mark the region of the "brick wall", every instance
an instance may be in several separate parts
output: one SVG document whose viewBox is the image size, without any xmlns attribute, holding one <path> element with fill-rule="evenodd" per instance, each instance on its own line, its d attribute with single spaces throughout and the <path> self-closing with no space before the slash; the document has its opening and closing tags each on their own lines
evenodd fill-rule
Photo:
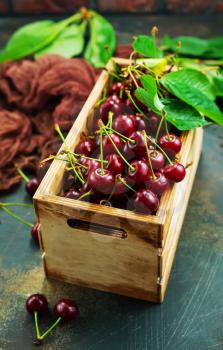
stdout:
<svg viewBox="0 0 223 350">
<path fill-rule="evenodd" d="M 0 0 L 0 14 L 5 15 L 40 14 L 71 13 L 76 11 L 79 7 L 84 6 L 93 8 L 100 12 L 119 13 L 125 13 L 129 12 L 134 13 L 205 13 L 215 13 L 219 12 L 223 13 L 223 0 Z"/>
</svg>

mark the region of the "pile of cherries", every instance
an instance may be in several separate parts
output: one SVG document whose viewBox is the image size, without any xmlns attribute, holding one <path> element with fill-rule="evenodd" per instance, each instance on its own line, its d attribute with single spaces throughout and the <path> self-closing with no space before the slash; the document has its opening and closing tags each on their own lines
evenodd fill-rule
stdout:
<svg viewBox="0 0 223 350">
<path fill-rule="evenodd" d="M 136 85 L 140 86 L 140 80 L 130 74 L 125 81 L 117 81 L 111 84 L 108 96 L 104 98 L 89 128 L 89 134 L 83 136 L 73 152 L 67 151 L 69 163 L 64 179 L 62 195 L 68 198 L 83 200 L 98 204 L 122 208 L 146 214 L 155 214 L 158 208 L 161 195 L 169 188 L 172 183 L 182 181 L 186 175 L 185 167 L 176 160 L 176 155 L 181 151 L 181 140 L 174 132 L 169 132 L 166 120 L 152 112 L 135 97 L 134 92 Z"/>
<path fill-rule="evenodd" d="M 36 293 L 38 294 L 33 294 L 27 298 L 26 303 L 26 308 L 28 312 L 34 315 L 35 326 L 36 334 L 36 339 L 35 344 L 39 346 L 46 337 L 61 321 L 68 321 L 75 320 L 79 314 L 79 310 L 77 304 L 73 301 L 69 299 L 60 299 L 55 305 L 53 309 L 53 313 L 57 318 L 55 322 L 42 334 L 40 334 L 38 316 L 43 314 L 48 311 L 48 301 L 45 295 Z"/>
</svg>

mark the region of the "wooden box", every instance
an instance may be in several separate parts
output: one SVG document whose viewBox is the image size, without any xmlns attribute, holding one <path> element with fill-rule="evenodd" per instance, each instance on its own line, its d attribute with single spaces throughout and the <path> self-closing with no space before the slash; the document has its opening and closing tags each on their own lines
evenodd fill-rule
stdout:
<svg viewBox="0 0 223 350">
<path fill-rule="evenodd" d="M 198 164 L 202 145 L 203 130 L 199 128 L 188 132 L 184 132 L 181 137 L 182 143 L 182 149 L 179 155 L 179 161 L 185 165 L 190 163 L 185 179 L 180 183 L 176 184 L 162 196 L 160 206 L 156 216 L 150 215 L 138 214 L 131 211 L 108 207 L 81 201 L 65 198 L 58 195 L 60 190 L 66 164 L 62 161 L 54 160 L 33 198 L 38 219 L 41 225 L 40 243 L 43 253 L 43 259 L 46 276 L 52 278 L 83 286 L 155 302 L 162 302 L 164 297 L 182 225 Z M 66 146 L 73 150 L 78 141 L 82 132 L 86 132 L 90 121 L 93 116 L 95 103 L 101 98 L 102 92 L 108 80 L 108 73 L 103 71 L 66 139 Z M 121 59 L 112 59 L 120 65 L 126 65 L 129 61 Z M 109 70 L 112 66 L 111 61 L 108 65 Z M 64 144 L 60 150 L 64 149 Z"/>
</svg>

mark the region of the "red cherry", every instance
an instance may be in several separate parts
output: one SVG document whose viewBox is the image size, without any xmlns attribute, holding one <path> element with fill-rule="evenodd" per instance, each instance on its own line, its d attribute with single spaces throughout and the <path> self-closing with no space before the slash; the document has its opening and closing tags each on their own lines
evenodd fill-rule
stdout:
<svg viewBox="0 0 223 350">
<path fill-rule="evenodd" d="M 25 189 L 28 194 L 32 197 L 33 197 L 39 185 L 39 180 L 38 182 L 37 178 L 33 178 L 29 180 L 25 185 Z"/>
<path fill-rule="evenodd" d="M 103 102 L 100 107 L 100 117 L 104 123 L 107 123 L 108 119 L 109 112 L 112 112 L 114 117 L 118 115 L 122 114 L 128 111 L 129 109 L 122 101 L 118 96 L 114 95 L 110 96 L 109 96 L 106 101 Z"/>
<path fill-rule="evenodd" d="M 30 296 L 29 296 L 26 301 L 26 308 L 29 313 L 32 313 L 37 312 L 42 313 L 46 311 L 48 307 L 48 302 L 46 298 L 43 294 L 34 294 Z"/>
<path fill-rule="evenodd" d="M 129 182 L 133 185 L 139 185 L 145 182 L 148 178 L 151 173 L 150 172 L 148 164 L 145 161 L 141 160 L 136 160 L 131 162 L 131 166 L 135 169 L 133 171 L 129 166 L 128 171 L 128 178 Z"/>
<path fill-rule="evenodd" d="M 79 163 L 80 163 L 85 166 L 81 169 L 81 170 L 84 177 L 84 178 L 88 177 L 89 173 L 93 170 L 99 168 L 100 168 L 100 162 L 96 160 L 92 159 L 87 159 L 82 157 L 79 159 Z"/>
<path fill-rule="evenodd" d="M 165 159 L 162 153 L 157 150 L 149 150 L 150 158 L 152 165 L 152 167 L 154 171 L 158 171 L 163 168 L 163 167 L 165 163 Z M 146 154 L 142 159 L 148 162 L 148 158 Z"/>
<path fill-rule="evenodd" d="M 77 153 L 81 155 L 90 156 L 93 152 L 95 149 L 95 144 L 93 140 L 91 139 L 87 139 L 80 141 L 78 145 L 77 145 L 75 149 L 75 153 Z"/>
<path fill-rule="evenodd" d="M 147 130 L 148 128 L 147 123 L 145 119 L 142 115 L 138 114 L 137 113 L 135 117 L 136 125 L 136 130 L 139 131 Z"/>
<path fill-rule="evenodd" d="M 122 82 L 118 81 L 118 82 L 113 83 L 113 84 L 110 89 L 109 92 L 110 95 L 119 95 L 119 97 L 122 91 L 124 92 L 125 86 L 126 85 Z"/>
<path fill-rule="evenodd" d="M 89 187 L 98 192 L 105 194 L 110 194 L 113 188 L 115 181 L 114 175 L 108 170 L 106 168 L 102 173 L 101 169 L 94 169 L 96 170 L 92 170 L 89 175 L 88 178 Z"/>
<path fill-rule="evenodd" d="M 123 135 L 128 137 L 129 136 L 136 130 L 136 119 L 134 115 L 118 115 L 113 121 L 113 129 L 117 131 Z"/>
<path fill-rule="evenodd" d="M 114 133 L 109 135 L 103 135 L 102 139 L 103 151 L 103 155 L 105 156 L 108 154 L 114 153 L 115 151 L 115 147 L 114 149 L 113 142 L 120 151 L 123 148 L 124 144 L 119 135 L 118 135 Z M 99 146 L 100 144 L 100 138 L 98 136 L 97 142 Z M 110 139 L 112 139 L 113 143 L 112 143 Z"/>
<path fill-rule="evenodd" d="M 69 299 L 60 299 L 55 305 L 53 311 L 56 316 L 61 318 L 65 321 L 74 320 L 78 317 L 79 313 L 79 309 L 76 303 L 73 301 Z"/>
<path fill-rule="evenodd" d="M 158 172 L 154 174 L 157 177 L 153 178 L 151 174 L 148 179 L 145 183 L 147 189 L 148 189 L 157 195 L 161 195 L 164 192 L 169 188 L 169 182 L 168 180 L 162 173 Z"/>
<path fill-rule="evenodd" d="M 105 160 L 109 162 L 106 165 L 106 169 L 110 170 L 114 175 L 123 173 L 124 169 L 124 163 L 122 159 L 118 154 L 114 153 L 112 154 L 108 154 L 105 159 Z"/>
<path fill-rule="evenodd" d="M 134 197 L 134 201 L 133 201 L 136 211 L 139 212 L 146 214 L 154 214 L 157 210 L 159 206 L 159 201 L 157 197 L 154 193 L 147 189 L 141 189 L 135 193 Z"/>
<path fill-rule="evenodd" d="M 70 190 L 66 192 L 64 196 L 66 198 L 74 199 L 78 199 L 80 197 L 80 193 L 78 191 L 72 190 Z"/>
<path fill-rule="evenodd" d="M 148 124 L 149 135 L 150 133 L 152 136 L 156 136 L 157 131 L 161 121 L 161 117 L 157 115 L 153 114 L 149 117 Z M 160 131 L 159 135 L 162 135 L 165 131 L 165 129 L 164 124 L 163 124 L 160 129 Z"/>
<path fill-rule="evenodd" d="M 129 137 L 134 143 L 130 141 L 127 141 L 129 153 L 130 153 L 130 149 L 133 153 L 134 151 L 135 156 L 140 157 L 140 158 L 145 155 L 146 151 L 146 149 L 143 135 L 142 134 L 140 131 L 136 131 L 129 136 Z M 147 142 L 148 146 L 152 143 L 147 139 Z"/>
<path fill-rule="evenodd" d="M 161 148 L 171 157 L 175 157 L 175 156 L 181 149 L 181 143 L 180 138 L 173 134 L 169 134 L 169 136 L 167 135 L 162 136 L 159 140 L 158 143 Z"/>
<path fill-rule="evenodd" d="M 170 164 L 166 166 L 163 170 L 163 174 L 170 180 L 174 181 L 175 182 L 179 182 L 183 180 L 186 174 L 186 172 L 185 168 L 182 164 L 178 163 L 173 163 L 175 164 Z"/>
<path fill-rule="evenodd" d="M 40 225 L 38 222 L 34 224 L 31 230 L 31 235 L 34 240 L 35 241 L 39 243 L 39 235 L 40 229 Z"/>
<path fill-rule="evenodd" d="M 116 178 L 116 181 L 115 186 L 112 193 L 113 193 L 114 196 L 120 196 L 129 191 L 128 187 L 124 184 L 127 183 L 128 183 L 128 181 L 125 177 L 121 176 L 118 176 L 118 178 Z"/>
</svg>

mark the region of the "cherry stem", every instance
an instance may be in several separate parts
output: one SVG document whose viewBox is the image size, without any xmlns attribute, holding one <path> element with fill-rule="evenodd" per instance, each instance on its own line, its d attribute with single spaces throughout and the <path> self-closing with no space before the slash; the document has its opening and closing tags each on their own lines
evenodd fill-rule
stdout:
<svg viewBox="0 0 223 350">
<path fill-rule="evenodd" d="M 101 162 L 101 160 L 96 158 L 90 157 L 80 154 L 75 153 L 73 152 L 69 152 L 72 153 L 75 157 L 79 157 L 87 159 L 92 160 L 99 162 Z M 107 163 L 109 161 L 103 160 L 103 163 Z M 76 164 L 81 164 L 79 163 L 78 163 Z"/>
<path fill-rule="evenodd" d="M 127 137 L 115 130 L 116 129 L 111 128 L 111 131 L 115 133 L 125 140 L 126 140 L 134 144 L 135 144 L 135 141 L 134 140 Z"/>
<path fill-rule="evenodd" d="M 79 180 L 83 185 L 85 183 L 83 178 L 76 170 L 73 164 L 73 161 L 76 162 L 76 160 L 74 156 L 70 150 L 68 149 L 66 150 L 67 154 L 68 160 L 70 163 L 71 167 L 75 174 L 75 175 Z M 67 149 L 65 142 L 65 139 L 62 133 L 58 124 L 55 124 L 55 129 L 59 135 L 61 139 L 64 144 L 64 145 Z"/>
<path fill-rule="evenodd" d="M 156 150 L 156 145 L 158 141 L 159 136 L 161 127 L 163 123 L 165 116 L 166 115 L 162 114 L 162 118 L 161 119 L 158 127 L 157 130 L 155 138 L 156 143 L 154 149 L 154 153 Z"/>
<path fill-rule="evenodd" d="M 113 146 L 117 153 L 122 159 L 126 164 L 132 171 L 135 171 L 135 169 L 125 158 L 119 150 L 115 144 L 111 137 L 108 133 L 103 122 L 100 123 L 103 125 L 103 129 L 108 137 Z"/>
<path fill-rule="evenodd" d="M 1 202 L 0 203 L 0 209 L 1 207 L 10 206 L 16 206 L 29 207 L 33 207 L 33 206 L 32 204 L 22 203 L 6 202 L 7 203 Z"/>
<path fill-rule="evenodd" d="M 12 211 L 4 206 L 2 206 L 1 209 L 6 212 L 6 213 L 20 222 L 30 227 L 33 227 L 33 224 L 32 224 L 16 214 Z"/>
<path fill-rule="evenodd" d="M 38 322 L 38 313 L 36 310 L 34 313 L 34 318 L 35 324 L 36 336 L 38 340 L 40 338 L 40 334 Z"/>
<path fill-rule="evenodd" d="M 90 190 L 89 191 L 82 194 L 78 199 L 79 200 L 83 199 L 84 198 L 89 195 L 93 194 L 93 192 L 94 191 Z"/>
<path fill-rule="evenodd" d="M 25 182 L 28 182 L 29 181 L 29 177 L 24 173 L 22 169 L 17 166 L 16 165 L 16 169 L 19 174 Z"/>
<path fill-rule="evenodd" d="M 157 48 L 156 41 L 156 35 L 158 31 L 157 27 L 153 27 L 151 31 L 152 38 L 153 48 L 153 54 L 155 58 L 156 55 L 156 46 Z"/>
<path fill-rule="evenodd" d="M 150 155 L 147 142 L 147 135 L 145 131 L 146 130 L 143 130 L 144 142 L 145 146 L 148 159 L 148 161 L 152 175 L 153 179 L 156 179 L 156 176 L 153 169 Z"/>
<path fill-rule="evenodd" d="M 102 133 L 103 129 L 101 127 L 100 132 L 100 152 L 101 168 L 101 175 L 104 175 L 103 158 L 103 137 Z"/>
<path fill-rule="evenodd" d="M 144 112 L 138 107 L 131 95 L 130 91 L 126 91 L 128 97 L 132 103 L 139 113 L 143 115 L 146 119 L 148 119 Z"/>
<path fill-rule="evenodd" d="M 131 66 L 129 65 L 127 69 L 129 74 L 132 78 L 137 88 L 138 88 L 138 84 L 134 76 L 134 74 L 132 74 L 131 70 Z"/>
<path fill-rule="evenodd" d="M 153 138 L 148 137 L 148 134 L 147 137 L 152 143 L 154 143 L 157 147 L 163 154 L 166 158 L 168 162 L 172 165 L 173 163 L 164 150 L 153 140 L 151 139 Z"/>
<path fill-rule="evenodd" d="M 134 192 L 136 192 L 131 186 L 127 184 L 125 180 L 123 180 L 120 176 L 119 180 L 130 190 Z"/>
<path fill-rule="evenodd" d="M 47 329 L 41 336 L 38 336 L 40 337 L 36 339 L 41 340 L 42 340 L 56 327 L 62 319 L 60 316 L 52 325 L 52 326 Z"/>
</svg>

